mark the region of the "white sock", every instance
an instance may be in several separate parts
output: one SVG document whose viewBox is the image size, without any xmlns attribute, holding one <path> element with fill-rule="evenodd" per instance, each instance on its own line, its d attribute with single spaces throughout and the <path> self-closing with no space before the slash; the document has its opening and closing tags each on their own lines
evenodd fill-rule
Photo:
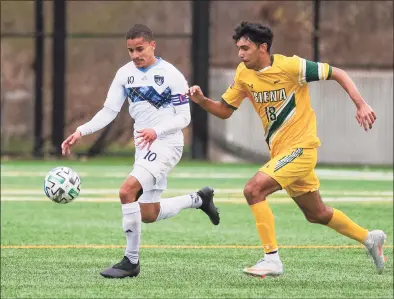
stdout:
<svg viewBox="0 0 394 299">
<path fill-rule="evenodd" d="M 171 198 L 161 199 L 160 202 L 160 211 L 158 216 L 156 222 L 160 220 L 169 218 L 174 216 L 178 214 L 181 210 L 189 208 L 198 208 L 202 206 L 202 201 L 200 197 L 195 193 L 190 194 Z"/>
<path fill-rule="evenodd" d="M 278 252 L 270 254 L 265 254 L 264 259 L 267 260 L 276 261 L 276 262 L 280 261 L 280 259 L 279 254 L 277 249 L 276 251 Z"/>
<path fill-rule="evenodd" d="M 140 240 L 141 230 L 141 217 L 140 206 L 138 202 L 131 203 L 122 205 L 123 219 L 123 229 L 125 233 L 127 242 L 125 253 L 125 256 L 129 259 L 131 263 L 136 264 L 138 263 L 139 255 Z"/>
</svg>

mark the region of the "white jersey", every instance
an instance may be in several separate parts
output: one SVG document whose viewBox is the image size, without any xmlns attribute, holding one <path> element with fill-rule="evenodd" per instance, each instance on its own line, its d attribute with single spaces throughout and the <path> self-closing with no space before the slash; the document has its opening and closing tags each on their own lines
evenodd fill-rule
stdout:
<svg viewBox="0 0 394 299">
<path fill-rule="evenodd" d="M 158 136 L 158 140 L 164 140 L 170 144 L 175 145 L 184 145 L 183 135 L 181 130 L 189 124 L 190 120 L 190 114 L 189 99 L 185 95 L 188 90 L 188 84 L 181 72 L 168 62 L 158 57 L 156 63 L 147 68 L 137 68 L 133 62 L 129 62 L 118 70 L 109 90 L 104 106 L 118 113 L 127 97 L 129 104 L 129 113 L 135 122 L 134 127 L 134 136 L 136 136 L 136 130 L 147 128 L 154 128 Z"/>
</svg>

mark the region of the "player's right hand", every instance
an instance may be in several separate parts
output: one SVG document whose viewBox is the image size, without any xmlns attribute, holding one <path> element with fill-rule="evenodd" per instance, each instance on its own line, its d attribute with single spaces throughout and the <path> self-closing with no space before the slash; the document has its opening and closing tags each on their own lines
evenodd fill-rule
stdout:
<svg viewBox="0 0 394 299">
<path fill-rule="evenodd" d="M 358 106 L 357 109 L 356 119 L 360 126 L 360 127 L 364 127 L 364 131 L 368 131 L 368 128 L 371 129 L 376 119 L 376 115 L 374 111 L 368 104 L 364 102 L 363 104 Z"/>
<path fill-rule="evenodd" d="M 199 104 L 205 100 L 205 97 L 200 87 L 196 85 L 190 87 L 187 93 L 187 97 L 188 95 L 191 100 L 192 98 L 192 101 L 198 104 Z"/>
<path fill-rule="evenodd" d="M 77 130 L 66 139 L 65 139 L 61 146 L 62 150 L 62 155 L 65 156 L 71 153 L 71 148 L 76 142 L 82 138 L 81 132 Z"/>
</svg>

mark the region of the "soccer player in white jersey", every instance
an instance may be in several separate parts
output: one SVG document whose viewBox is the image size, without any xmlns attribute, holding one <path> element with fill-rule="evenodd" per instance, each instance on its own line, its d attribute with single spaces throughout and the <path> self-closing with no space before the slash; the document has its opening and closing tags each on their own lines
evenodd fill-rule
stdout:
<svg viewBox="0 0 394 299">
<path fill-rule="evenodd" d="M 151 223 L 177 215 L 182 209 L 191 208 L 197 208 L 206 213 L 214 225 L 218 225 L 220 220 L 218 211 L 213 202 L 213 189 L 205 187 L 195 193 L 185 195 L 172 198 L 161 199 L 161 195 L 167 186 L 167 176 L 171 169 L 178 163 L 182 156 L 184 141 L 182 130 L 190 123 L 190 114 L 189 99 L 185 95 L 188 90 L 188 85 L 183 75 L 171 64 L 154 54 L 156 43 L 153 38 L 152 32 L 146 25 L 136 24 L 128 32 L 126 38 L 127 48 L 132 61 L 120 68 L 117 72 L 111 85 L 103 108 L 88 122 L 78 127 L 62 144 L 62 155 L 68 155 L 71 148 L 81 137 L 98 131 L 113 121 L 119 112 L 127 97 L 129 104 L 129 112 L 134 121 L 134 136 L 136 148 L 133 170 L 126 178 L 121 187 L 119 194 L 122 205 L 123 219 L 123 227 L 126 237 L 127 243 L 124 257 L 120 262 L 103 270 L 100 274 L 107 278 L 120 278 L 137 276 L 140 272 L 139 251 L 141 228 L 141 222 Z"/>
</svg>

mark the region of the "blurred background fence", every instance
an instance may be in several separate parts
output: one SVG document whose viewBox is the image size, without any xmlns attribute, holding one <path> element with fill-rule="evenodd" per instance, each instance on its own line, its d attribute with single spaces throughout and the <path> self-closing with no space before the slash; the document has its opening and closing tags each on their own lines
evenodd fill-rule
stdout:
<svg viewBox="0 0 394 299">
<path fill-rule="evenodd" d="M 60 1 L 1 1 L 1 155 L 34 155 L 38 157 L 59 154 L 59 145 L 64 137 L 73 132 L 77 126 L 90 119 L 102 106 L 109 86 L 117 69 L 129 60 L 124 41 L 125 32 L 135 23 L 144 23 L 151 27 L 157 38 L 157 54 L 172 63 L 184 73 L 190 84 L 199 84 L 209 96 L 218 99 L 231 82 L 238 62 L 236 49 L 231 37 L 234 29 L 242 20 L 262 22 L 272 27 L 274 34 L 273 54 L 296 55 L 312 60 L 326 62 L 349 71 L 366 100 L 376 109 L 378 116 L 376 127 L 368 134 L 359 128 L 354 118 L 355 112 L 350 100 L 335 82 L 314 83 L 310 85 L 312 104 L 318 119 L 318 132 L 323 144 L 319 153 L 319 162 L 339 164 L 392 164 L 393 160 L 393 72 L 393 1 Z M 186 139 L 186 157 L 221 161 L 231 159 L 264 162 L 268 157 L 261 124 L 246 100 L 242 107 L 229 120 L 223 121 L 207 115 L 199 107 L 192 106 L 193 123 L 184 130 Z M 127 109 L 123 109 L 116 120 L 108 129 L 83 139 L 76 152 L 81 155 L 130 155 L 133 150 L 132 135 L 133 122 L 128 115 Z"/>
</svg>

